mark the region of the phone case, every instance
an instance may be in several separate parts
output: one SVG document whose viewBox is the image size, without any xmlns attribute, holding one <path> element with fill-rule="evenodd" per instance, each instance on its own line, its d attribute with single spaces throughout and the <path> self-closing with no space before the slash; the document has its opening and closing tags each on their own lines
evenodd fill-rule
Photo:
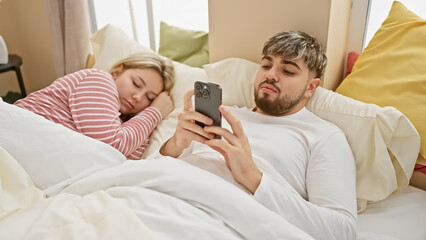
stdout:
<svg viewBox="0 0 426 240">
<path fill-rule="evenodd" d="M 195 110 L 201 113 L 206 116 L 210 117 L 214 121 L 213 125 L 217 126 L 221 126 L 221 114 L 219 110 L 219 106 L 221 105 L 222 101 L 222 90 L 220 85 L 208 82 L 200 81 L 196 81 L 194 84 L 195 106 Z M 203 123 L 197 122 L 197 124 L 203 127 L 205 126 Z M 220 138 L 220 136 L 215 136 L 215 138 Z"/>
</svg>

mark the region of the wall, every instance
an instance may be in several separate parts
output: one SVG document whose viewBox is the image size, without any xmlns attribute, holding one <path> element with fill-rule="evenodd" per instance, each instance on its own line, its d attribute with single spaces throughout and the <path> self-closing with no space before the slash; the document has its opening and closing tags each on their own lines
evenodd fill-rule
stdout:
<svg viewBox="0 0 426 240">
<path fill-rule="evenodd" d="M 320 40 L 326 48 L 329 62 L 324 78 L 323 87 L 330 89 L 335 89 L 342 79 L 346 47 L 347 31 L 349 23 L 349 19 L 351 0 L 266 0 L 262 1 L 254 0 L 209 0 L 209 33 L 210 61 L 215 62 L 230 57 L 237 57 L 247 59 L 254 62 L 260 62 L 261 50 L 265 40 L 277 32 L 291 30 L 300 30 L 306 32 Z"/>
<path fill-rule="evenodd" d="M 2 0 L 0 3 L 0 35 L 2 35 L 7 45 L 9 54 L 16 54 L 22 57 L 23 61 L 21 68 L 25 86 L 27 93 L 37 90 L 49 85 L 56 77 L 54 66 L 53 53 L 51 47 L 51 43 L 49 26 L 45 0 Z M 0 96 L 4 96 L 9 91 L 15 91 L 19 92 L 19 86 L 14 72 L 0 73 Z"/>
<path fill-rule="evenodd" d="M 254 0 L 209 0 L 210 40 L 210 61 L 214 62 L 229 57 L 241 57 L 255 62 L 259 62 L 262 45 L 266 39 L 279 31 L 294 29 L 305 31 L 316 37 L 326 46 L 329 62 L 326 72 L 323 86 L 330 89 L 335 89 L 340 81 L 343 73 L 347 33 L 347 28 L 349 21 L 350 0 L 266 0 L 262 1 Z M 21 68 L 27 93 L 37 90 L 49 85 L 57 77 L 54 68 L 54 62 L 45 0 L 1 0 L 0 5 L 0 33 L 5 40 L 8 47 L 9 53 L 17 54 L 21 56 L 24 62 Z M 0 74 L 0 97 L 10 90 L 19 91 L 17 80 L 13 72 Z"/>
<path fill-rule="evenodd" d="M 351 9 L 351 0 L 332 0 L 330 8 L 330 18 L 328 28 L 328 36 L 326 45 L 328 62 L 326 70 L 324 77 L 323 87 L 327 89 L 335 90 L 344 78 L 345 61 L 347 54 L 346 55 L 347 47 L 349 26 Z"/>
<path fill-rule="evenodd" d="M 349 28 L 347 46 L 347 53 L 352 51 L 354 52 L 361 53 L 363 49 L 364 34 L 366 27 L 365 25 L 366 23 L 369 0 L 358 0 L 353 3 L 351 11 L 350 21 Z"/>
</svg>

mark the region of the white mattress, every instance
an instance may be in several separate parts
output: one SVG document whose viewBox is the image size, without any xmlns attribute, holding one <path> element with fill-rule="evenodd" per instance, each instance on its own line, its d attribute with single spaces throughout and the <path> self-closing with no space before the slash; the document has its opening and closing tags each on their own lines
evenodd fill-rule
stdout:
<svg viewBox="0 0 426 240">
<path fill-rule="evenodd" d="M 410 186 L 408 186 L 398 193 L 391 196 L 383 202 L 368 204 L 367 210 L 358 215 L 359 221 L 358 225 L 359 231 L 359 239 L 384 239 L 417 240 L 426 240 L 426 191 Z"/>
</svg>

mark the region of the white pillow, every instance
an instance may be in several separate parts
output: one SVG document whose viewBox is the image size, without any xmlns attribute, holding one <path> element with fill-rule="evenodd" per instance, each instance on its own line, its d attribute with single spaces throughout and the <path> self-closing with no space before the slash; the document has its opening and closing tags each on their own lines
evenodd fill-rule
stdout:
<svg viewBox="0 0 426 240">
<path fill-rule="evenodd" d="M 240 107 L 246 106 L 250 108 L 255 106 L 254 97 L 254 81 L 259 65 L 247 60 L 236 58 L 229 58 L 216 63 L 204 65 L 203 67 L 206 71 L 209 81 L 222 85 L 222 103 L 225 105 L 232 106 L 236 105 Z"/>
<path fill-rule="evenodd" d="M 44 191 L 49 195 L 55 194 L 71 183 L 102 169 L 120 164 L 127 159 L 117 150 L 109 145 L 69 129 L 61 125 L 48 120 L 41 116 L 29 111 L 2 101 L 0 97 L 0 145 L 11 155 L 12 155 L 27 172 L 36 186 Z"/>
<path fill-rule="evenodd" d="M 395 108 L 388 106 L 382 108 L 374 104 L 367 104 L 325 89 L 319 87 L 311 99 L 307 104 L 307 108 L 320 117 L 334 123 L 342 129 L 350 145 L 356 161 L 357 173 L 357 187 L 358 209 L 364 209 L 368 201 L 379 201 L 384 199 L 396 190 L 399 190 L 407 186 L 411 177 L 418 154 L 420 146 L 420 137 L 413 125 L 402 113 Z"/>
<path fill-rule="evenodd" d="M 107 25 L 92 36 L 91 41 L 94 50 L 95 60 L 94 68 L 98 68 L 107 71 L 117 62 L 126 57 L 134 53 L 153 52 L 153 51 L 127 36 L 126 33 L 119 28 L 113 25 Z M 193 83 L 197 80 L 207 80 L 207 76 L 204 70 L 199 68 L 193 67 L 174 61 L 172 61 L 175 69 L 175 85 L 170 93 L 175 105 L 175 108 L 179 108 L 183 107 L 183 102 L 182 100 L 184 95 L 188 90 L 193 88 Z"/>
<path fill-rule="evenodd" d="M 183 109 L 183 97 L 188 90 L 193 89 L 193 85 L 195 81 L 200 80 L 207 81 L 207 76 L 204 70 L 200 68 L 195 67 L 191 67 L 181 63 L 173 62 L 175 69 L 175 84 L 170 93 L 173 100 L 175 109 L 165 118 L 164 118 L 151 134 L 148 146 L 144 153 L 143 158 L 145 158 L 156 150 L 166 141 L 174 134 L 176 128 L 178 115 Z"/>
<path fill-rule="evenodd" d="M 173 101 L 175 109 L 165 118 L 160 123 L 150 136 L 150 143 L 146 150 L 143 157 L 147 156 L 160 147 L 162 143 L 171 137 L 174 133 L 177 122 L 177 117 L 183 108 L 183 96 L 188 90 L 192 89 L 195 81 L 200 80 L 207 81 L 207 76 L 205 71 L 202 68 L 192 67 L 172 60 L 175 70 L 175 83 L 170 93 Z M 119 28 L 113 25 L 108 25 L 103 28 L 94 34 L 91 40 L 93 49 L 94 49 L 95 61 L 94 68 L 99 68 L 107 71 L 118 61 L 132 54 L 140 52 L 152 52 L 152 51 L 136 41 L 130 38 Z"/>
<path fill-rule="evenodd" d="M 125 32 L 118 27 L 113 25 L 109 24 L 95 33 L 92 37 L 91 40 L 92 47 L 94 51 L 95 61 L 93 68 L 101 69 L 105 71 L 109 71 L 112 66 L 117 62 L 122 59 L 134 53 L 145 52 L 153 52 L 152 50 L 140 44 L 127 36 Z"/>
<path fill-rule="evenodd" d="M 319 87 L 305 107 L 320 117 L 329 121 L 340 127 L 345 134 L 355 157 L 357 169 L 357 193 L 359 209 L 363 209 L 368 201 L 380 201 L 396 190 L 408 185 L 418 154 L 420 141 L 419 135 L 409 120 L 400 112 L 391 106 L 382 108 L 373 104 L 367 104 Z M 223 93 L 229 93 L 224 99 L 224 104 L 254 107 L 253 84 L 259 65 L 242 59 L 234 58 L 203 66 L 206 71 L 210 81 L 222 85 Z"/>
</svg>

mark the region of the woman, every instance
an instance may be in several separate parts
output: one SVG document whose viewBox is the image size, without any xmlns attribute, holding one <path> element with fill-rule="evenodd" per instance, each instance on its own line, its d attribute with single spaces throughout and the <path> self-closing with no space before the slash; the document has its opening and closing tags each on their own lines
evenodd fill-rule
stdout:
<svg viewBox="0 0 426 240">
<path fill-rule="evenodd" d="M 168 93 L 173 85 L 174 77 L 174 69 L 170 60 L 164 59 L 152 53 L 134 54 L 120 61 L 113 66 L 109 73 L 98 69 L 86 69 L 69 74 L 54 81 L 50 86 L 30 94 L 26 98 L 19 100 L 13 104 L 40 115 L 51 121 L 61 124 L 71 129 L 109 144 L 117 149 L 129 159 L 136 160 L 140 159 L 144 152 L 148 143 L 148 138 L 153 129 L 157 126 L 161 119 L 169 114 L 173 108 L 173 103 Z"/>
</svg>

